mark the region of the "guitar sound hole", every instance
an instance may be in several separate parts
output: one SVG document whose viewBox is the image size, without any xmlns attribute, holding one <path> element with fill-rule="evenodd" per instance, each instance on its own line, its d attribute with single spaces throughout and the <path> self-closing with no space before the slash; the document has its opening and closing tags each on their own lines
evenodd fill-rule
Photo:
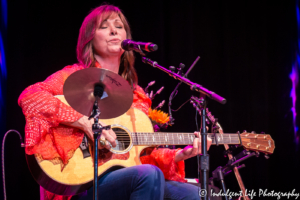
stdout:
<svg viewBox="0 0 300 200">
<path fill-rule="evenodd" d="M 127 149 L 130 145 L 131 144 L 131 140 L 128 134 L 124 129 L 118 128 L 113 128 L 113 130 L 116 134 L 117 137 L 116 142 L 117 146 L 112 148 L 113 150 L 118 151 L 123 151 Z"/>
</svg>

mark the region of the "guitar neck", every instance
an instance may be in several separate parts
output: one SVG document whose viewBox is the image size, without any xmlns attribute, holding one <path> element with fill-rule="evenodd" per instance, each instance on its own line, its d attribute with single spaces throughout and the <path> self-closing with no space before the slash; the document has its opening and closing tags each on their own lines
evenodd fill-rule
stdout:
<svg viewBox="0 0 300 200">
<path fill-rule="evenodd" d="M 159 145 L 189 145 L 193 144 L 195 137 L 194 133 L 177 133 L 155 132 L 151 133 L 139 132 L 134 132 L 136 133 L 131 133 L 132 141 L 133 141 L 133 145 L 142 145 L 146 146 Z M 210 133 L 208 133 L 208 138 L 212 139 L 212 144 L 216 144 L 216 139 L 217 139 L 219 145 L 220 144 L 240 144 L 240 140 L 238 135 L 230 133 L 226 134 L 215 134 L 216 138 L 215 138 L 214 134 Z"/>
</svg>

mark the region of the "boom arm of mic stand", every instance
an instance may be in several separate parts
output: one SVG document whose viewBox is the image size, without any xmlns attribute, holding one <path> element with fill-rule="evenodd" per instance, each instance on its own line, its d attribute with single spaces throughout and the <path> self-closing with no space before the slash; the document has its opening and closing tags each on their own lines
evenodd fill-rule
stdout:
<svg viewBox="0 0 300 200">
<path fill-rule="evenodd" d="M 226 99 L 211 91 L 205 88 L 200 85 L 193 82 L 171 71 L 159 65 L 158 64 L 156 61 L 153 61 L 148 58 L 144 57 L 142 57 L 142 60 L 143 62 L 148 64 L 165 72 L 169 75 L 173 77 L 173 78 L 185 83 L 186 84 L 190 86 L 191 90 L 199 92 L 220 103 L 223 104 L 227 103 L 226 102 Z"/>
</svg>

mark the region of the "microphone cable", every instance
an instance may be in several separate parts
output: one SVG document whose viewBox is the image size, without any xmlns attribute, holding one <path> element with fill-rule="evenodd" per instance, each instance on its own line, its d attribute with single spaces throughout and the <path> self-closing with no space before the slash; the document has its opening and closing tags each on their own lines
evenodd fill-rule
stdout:
<svg viewBox="0 0 300 200">
<path fill-rule="evenodd" d="M 4 200 L 7 200 L 6 193 L 5 177 L 5 170 L 4 157 L 4 153 L 5 147 L 4 149 L 5 144 L 5 140 L 8 134 L 12 132 L 14 132 L 18 134 L 20 138 L 21 147 L 25 147 L 25 144 L 23 143 L 23 139 L 21 135 L 18 131 L 12 129 L 12 130 L 7 131 L 4 136 L 3 138 L 2 145 L 2 170 L 3 184 L 3 188 Z"/>
</svg>

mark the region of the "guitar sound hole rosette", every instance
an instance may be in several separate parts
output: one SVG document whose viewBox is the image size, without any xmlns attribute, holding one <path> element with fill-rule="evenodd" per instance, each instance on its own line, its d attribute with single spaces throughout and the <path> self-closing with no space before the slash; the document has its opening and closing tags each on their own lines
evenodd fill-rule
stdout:
<svg viewBox="0 0 300 200">
<path fill-rule="evenodd" d="M 132 138 L 130 133 L 131 133 L 127 128 L 121 125 L 111 125 L 112 129 L 115 133 L 117 137 L 116 140 L 117 147 L 112 147 L 112 145 L 110 150 L 112 153 L 121 154 L 127 153 L 131 149 L 133 145 Z"/>
</svg>

